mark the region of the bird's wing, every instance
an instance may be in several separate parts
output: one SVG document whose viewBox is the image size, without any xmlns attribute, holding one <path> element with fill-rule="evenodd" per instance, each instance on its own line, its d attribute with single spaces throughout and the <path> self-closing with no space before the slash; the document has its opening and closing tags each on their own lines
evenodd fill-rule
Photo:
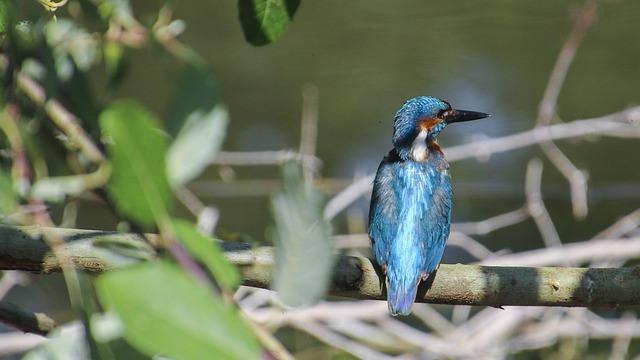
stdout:
<svg viewBox="0 0 640 360">
<path fill-rule="evenodd" d="M 421 246 L 425 254 L 425 260 L 423 270 L 429 273 L 433 272 L 438 265 L 442 257 L 450 229 L 451 207 L 451 184 L 447 165 L 444 170 L 436 170 L 436 166 L 427 166 L 425 179 L 428 179 L 424 186 L 425 194 L 429 201 L 422 202 L 424 217 L 419 220 L 420 224 L 418 228 L 418 238 L 424 242 L 424 247 Z"/>
<path fill-rule="evenodd" d="M 369 236 L 371 240 L 376 259 L 381 266 L 385 267 L 387 263 L 392 242 L 395 236 L 397 229 L 398 210 L 396 194 L 392 186 L 392 181 L 395 175 L 395 170 L 394 165 L 401 160 L 395 150 L 391 150 L 384 158 L 377 171 L 373 186 L 373 190 L 369 215 Z"/>
</svg>

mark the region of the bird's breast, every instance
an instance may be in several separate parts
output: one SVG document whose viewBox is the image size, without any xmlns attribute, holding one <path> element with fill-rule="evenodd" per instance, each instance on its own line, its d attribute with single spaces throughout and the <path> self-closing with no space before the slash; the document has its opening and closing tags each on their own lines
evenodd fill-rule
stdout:
<svg viewBox="0 0 640 360">
<path fill-rule="evenodd" d="M 411 154 L 412 158 L 416 161 L 422 162 L 426 161 L 427 157 L 429 153 L 428 147 L 426 142 L 428 131 L 424 129 L 421 130 L 412 143 L 411 148 Z"/>
</svg>

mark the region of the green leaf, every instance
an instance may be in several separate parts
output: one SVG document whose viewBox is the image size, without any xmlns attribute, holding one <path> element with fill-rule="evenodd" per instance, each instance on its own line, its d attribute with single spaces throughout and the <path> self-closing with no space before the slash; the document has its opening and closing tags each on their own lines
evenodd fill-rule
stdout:
<svg viewBox="0 0 640 360">
<path fill-rule="evenodd" d="M 128 58 L 124 46 L 118 43 L 108 42 L 103 45 L 103 55 L 106 73 L 110 86 L 118 85 L 123 79 L 128 67 Z"/>
<path fill-rule="evenodd" d="M 183 184 L 198 176 L 209 164 L 211 160 L 220 149 L 226 134 L 226 130 L 228 122 L 228 114 L 225 108 L 217 103 L 217 89 L 215 79 L 209 72 L 193 67 L 187 67 L 183 76 L 182 83 L 178 88 L 169 111 L 169 132 L 176 137 L 169 150 L 167 161 L 170 183 L 175 186 Z"/>
<path fill-rule="evenodd" d="M 168 142 L 167 136 L 158 129 L 155 118 L 143 108 L 131 102 L 120 102 L 114 104 L 100 115 L 100 124 L 103 134 L 106 139 L 108 156 L 112 166 L 112 174 L 108 184 L 108 193 L 115 203 L 116 209 L 123 215 L 146 227 L 150 227 L 166 217 L 172 200 L 171 191 L 166 178 L 166 168 L 165 161 Z"/>
<path fill-rule="evenodd" d="M 228 114 L 224 106 L 218 105 L 207 113 L 195 112 L 189 116 L 185 125 L 169 148 L 167 163 L 170 181 L 173 186 L 181 185 L 195 178 L 208 166 L 215 155 L 220 149 L 226 134 L 226 129 L 228 122 Z"/>
<path fill-rule="evenodd" d="M 121 338 L 122 324 L 119 318 L 112 313 L 104 314 L 91 314 L 90 319 L 91 332 L 98 347 L 96 353 L 88 354 L 85 337 L 87 332 L 82 323 L 78 320 L 67 323 L 53 330 L 47 337 L 47 341 L 27 353 L 22 360 L 44 360 L 93 359 L 119 359 L 136 360 L 149 358 L 134 349 Z"/>
<path fill-rule="evenodd" d="M 221 250 L 215 242 L 201 233 L 193 224 L 186 221 L 177 220 L 173 223 L 176 236 L 189 252 L 193 256 L 205 265 L 211 274 L 216 280 L 221 287 L 225 289 L 234 290 L 240 285 L 242 278 L 237 268 L 227 262 Z"/>
<path fill-rule="evenodd" d="M 275 41 L 282 35 L 289 25 L 300 3 L 300 0 L 239 0 L 239 19 L 241 23 L 245 38 L 250 43 L 257 46 L 268 44 Z"/>
<path fill-rule="evenodd" d="M 138 241 L 133 241 L 130 239 L 122 237 L 116 238 L 98 238 L 93 242 L 92 246 L 95 256 L 103 260 L 106 264 L 112 268 L 122 268 L 126 266 L 145 261 L 150 261 L 157 257 L 157 255 L 152 246 L 147 243 Z"/>
<path fill-rule="evenodd" d="M 13 213 L 17 208 L 19 204 L 18 199 L 13 187 L 10 175 L 6 173 L 3 169 L 0 169 L 0 216 L 4 217 L 9 215 Z"/>
<path fill-rule="evenodd" d="M 119 315 L 124 325 L 124 338 L 135 347 L 150 356 L 158 355 L 180 359 L 257 359 L 261 354 L 260 347 L 247 325 L 234 308 L 226 305 L 205 286 L 187 275 L 183 270 L 170 262 L 162 262 L 148 263 L 105 274 L 98 279 L 96 285 L 97 293 L 102 303 Z"/>
<path fill-rule="evenodd" d="M 11 3 L 8 1 L 2 1 L 0 4 L 0 33 L 4 33 L 8 31 L 9 28 L 14 21 L 14 10 Z"/>
<path fill-rule="evenodd" d="M 282 166 L 283 188 L 272 197 L 272 207 L 275 219 L 276 229 L 275 239 L 277 252 L 277 260 L 275 286 L 279 299 L 284 303 L 290 306 L 300 306 L 312 304 L 324 295 L 328 286 L 333 263 L 332 246 L 329 226 L 323 218 L 324 198 L 319 192 L 305 189 L 301 165 L 295 162 L 289 162 Z"/>
</svg>

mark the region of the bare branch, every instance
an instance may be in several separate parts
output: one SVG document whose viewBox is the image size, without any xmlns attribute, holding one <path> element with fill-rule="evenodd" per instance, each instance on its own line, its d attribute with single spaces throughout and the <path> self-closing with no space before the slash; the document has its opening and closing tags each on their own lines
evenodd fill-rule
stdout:
<svg viewBox="0 0 640 360">
<path fill-rule="evenodd" d="M 556 111 L 557 99 L 571 64 L 580 45 L 589 27 L 594 23 L 597 12 L 597 3 L 593 1 L 586 1 L 574 25 L 572 32 L 565 42 L 553 69 L 539 108 L 538 116 L 536 120 L 536 127 L 549 125 Z M 541 149 L 569 182 L 571 189 L 571 195 L 574 217 L 578 219 L 585 219 L 588 210 L 587 199 L 587 173 L 577 168 L 552 141 L 548 140 L 540 143 Z"/>
<path fill-rule="evenodd" d="M 278 165 L 291 160 L 301 160 L 305 166 L 316 168 L 320 166 L 321 162 L 316 156 L 304 155 L 294 151 L 281 150 L 279 151 L 259 151 L 237 152 L 232 152 L 222 151 L 218 152 L 212 162 L 212 164 L 219 165 L 247 166 L 266 165 Z"/>
<path fill-rule="evenodd" d="M 541 180 L 543 165 L 540 159 L 535 158 L 531 159 L 527 167 L 527 172 L 525 184 L 525 190 L 528 208 L 529 213 L 534 220 L 538 228 L 547 247 L 562 247 L 561 241 L 551 218 L 546 208 L 542 199 L 541 186 Z"/>
<path fill-rule="evenodd" d="M 515 264 L 523 266 L 557 266 L 563 264 L 566 260 L 573 264 L 582 264 L 597 261 L 607 260 L 609 261 L 616 260 L 625 261 L 640 257 L 640 237 L 632 237 L 634 238 L 616 239 L 597 239 L 573 243 L 564 244 L 562 248 L 549 248 L 537 249 L 519 253 L 502 255 L 499 257 L 488 258 L 479 263 L 483 265 L 501 265 L 505 266 Z"/>
<path fill-rule="evenodd" d="M 492 155 L 530 146 L 553 140 L 594 136 L 603 137 L 640 138 L 640 105 L 602 117 L 583 120 L 575 120 L 571 122 L 545 126 L 502 137 L 477 141 L 467 144 L 448 147 L 444 149 L 448 161 L 452 162 L 472 158 L 487 159 Z M 330 220 L 362 196 L 371 192 L 374 173 L 355 181 L 333 197 L 329 202 L 325 210 L 325 218 Z"/>
<path fill-rule="evenodd" d="M 593 136 L 604 136 L 628 138 L 640 138 L 640 126 L 637 126 L 640 121 L 640 105 L 622 111 L 601 117 L 583 120 L 575 120 L 570 122 L 535 128 L 515 134 L 497 138 L 484 140 L 462 145 L 454 146 L 443 149 L 449 162 L 456 161 L 473 157 L 486 158 L 491 155 L 534 145 L 549 140 L 555 140 Z"/>
<path fill-rule="evenodd" d="M 554 115 L 559 94 L 571 64 L 582 41 L 587 31 L 595 21 L 597 13 L 597 3 L 594 1 L 586 1 L 578 16 L 571 33 L 566 40 L 562 48 L 556 61 L 539 107 L 539 113 L 536 122 L 537 127 L 549 124 Z"/>
</svg>

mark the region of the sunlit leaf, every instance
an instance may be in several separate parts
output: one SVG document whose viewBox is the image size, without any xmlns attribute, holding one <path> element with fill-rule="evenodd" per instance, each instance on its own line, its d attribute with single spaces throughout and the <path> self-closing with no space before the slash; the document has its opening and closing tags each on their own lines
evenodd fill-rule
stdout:
<svg viewBox="0 0 640 360">
<path fill-rule="evenodd" d="M 239 17 L 246 40 L 250 43 L 257 46 L 267 44 L 275 41 L 282 35 L 289 25 L 300 3 L 300 0 L 239 0 Z"/>
<path fill-rule="evenodd" d="M 323 197 L 319 192 L 305 189 L 300 163 L 290 162 L 282 167 L 283 188 L 272 197 L 272 205 L 276 227 L 275 237 L 277 252 L 277 260 L 275 288 L 281 301 L 290 306 L 298 306 L 309 305 L 321 298 L 326 291 L 331 273 L 333 259 L 329 225 L 323 220 Z"/>
<path fill-rule="evenodd" d="M 170 183 L 175 186 L 183 184 L 198 176 L 209 164 L 211 160 L 219 150 L 226 135 L 226 129 L 228 121 L 228 114 L 225 108 L 217 102 L 217 89 L 215 79 L 209 72 L 189 66 L 183 75 L 182 81 L 175 94 L 169 113 L 169 131 L 176 137 L 169 150 L 167 161 Z"/>
<path fill-rule="evenodd" d="M 65 199 L 66 196 L 76 196 L 84 192 L 86 188 L 84 185 L 84 175 L 79 175 L 77 176 L 55 177 L 49 177 L 38 180 L 34 185 L 32 189 L 31 194 L 34 198 L 54 202 L 59 202 Z"/>
<path fill-rule="evenodd" d="M 110 267 L 115 268 L 119 268 L 143 261 L 148 261 L 154 259 L 157 255 L 152 246 L 147 243 L 133 240 L 125 237 L 119 237 L 115 238 L 109 237 L 107 238 L 98 238 L 93 242 L 92 247 L 95 255 L 101 259 Z"/>
<path fill-rule="evenodd" d="M 50 177 L 42 178 L 35 182 L 31 190 L 31 197 L 53 202 L 59 202 L 63 200 L 68 196 L 76 196 L 81 194 L 87 190 L 93 189 L 104 184 L 107 181 L 109 173 L 108 166 L 102 165 L 96 172 L 89 174 L 83 174 L 70 176 Z"/>
<path fill-rule="evenodd" d="M 221 250 L 215 242 L 201 233 L 194 224 L 184 221 L 174 221 L 174 229 L 176 233 L 176 237 L 182 242 L 187 250 L 197 259 L 204 264 L 222 288 L 234 290 L 238 287 L 242 279 L 240 274 L 237 268 L 227 262 Z"/>
<path fill-rule="evenodd" d="M 41 345 L 27 353 L 22 359 L 25 360 L 57 360 L 80 359 L 124 359 L 131 360 L 148 359 L 148 356 L 144 356 L 121 339 L 122 324 L 119 318 L 112 313 L 106 314 L 92 314 L 90 320 L 91 328 L 91 332 L 96 342 L 101 344 L 99 350 L 104 350 L 108 346 L 108 356 L 99 357 L 98 355 L 106 355 L 92 353 L 90 358 L 87 349 L 85 335 L 87 334 L 81 322 L 77 320 L 63 325 L 53 330 L 47 337 L 48 340 Z"/>
<path fill-rule="evenodd" d="M 100 125 L 107 144 L 108 157 L 112 166 L 112 173 L 107 189 L 110 196 L 114 201 L 117 210 L 123 215 L 145 226 L 149 227 L 166 216 L 172 199 L 171 191 L 166 178 L 166 164 L 165 160 L 168 141 L 167 136 L 158 129 L 154 117 L 142 107 L 130 102 L 121 102 L 113 105 L 100 115 Z"/>
<path fill-rule="evenodd" d="M 195 112 L 189 116 L 185 124 L 169 149 L 167 163 L 168 161 L 169 178 L 173 186 L 181 185 L 191 180 L 200 174 L 209 164 L 219 150 L 226 135 L 226 129 L 228 121 L 228 114 L 224 106 L 218 105 L 207 113 Z"/>
<path fill-rule="evenodd" d="M 75 321 L 63 325 L 55 329 L 47 336 L 50 340 L 46 342 L 42 345 L 26 354 L 22 359 L 25 360 L 55 360 L 78 359 L 87 359 L 89 354 L 84 342 L 85 329 L 79 321 Z"/>
<path fill-rule="evenodd" d="M 98 296 L 102 303 L 119 315 L 124 325 L 124 336 L 127 341 L 149 356 L 161 355 L 178 359 L 257 359 L 261 353 L 261 349 L 247 325 L 239 316 L 236 309 L 226 305 L 205 286 L 192 278 L 174 264 L 164 261 L 144 264 L 105 274 L 98 279 L 96 285 Z"/>
<path fill-rule="evenodd" d="M 64 80 L 68 80 L 72 75 L 75 67 L 82 71 L 86 71 L 99 59 L 98 43 L 95 37 L 90 34 L 84 29 L 80 28 L 69 19 L 58 19 L 60 20 L 47 22 L 44 29 L 44 33 L 49 47 L 52 49 L 55 63 L 56 71 L 59 77 Z"/>
<path fill-rule="evenodd" d="M 128 61 L 127 54 L 124 46 L 118 43 L 108 42 L 103 45 L 103 55 L 105 66 L 106 74 L 109 80 L 110 85 L 114 86 L 120 83 L 126 72 Z"/>
</svg>

